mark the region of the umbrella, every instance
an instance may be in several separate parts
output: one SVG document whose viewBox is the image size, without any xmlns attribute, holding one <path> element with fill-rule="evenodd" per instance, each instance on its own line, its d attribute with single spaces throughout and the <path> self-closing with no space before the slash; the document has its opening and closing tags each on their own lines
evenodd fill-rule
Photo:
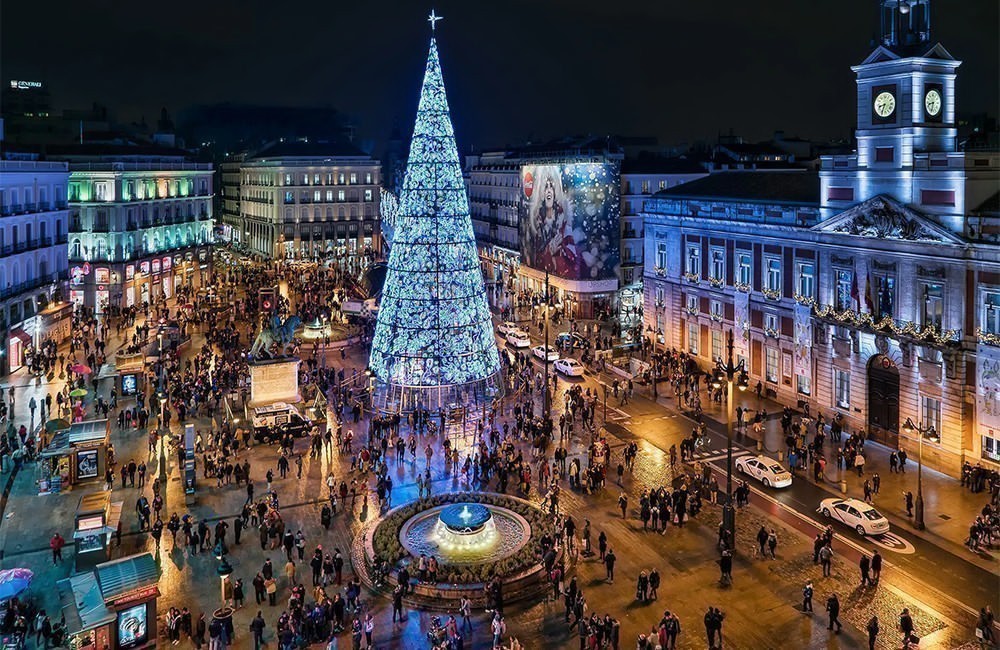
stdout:
<svg viewBox="0 0 1000 650">
<path fill-rule="evenodd" d="M 84 364 L 75 364 L 70 367 L 71 371 L 78 374 L 92 374 L 92 369 L 88 366 Z"/>
<path fill-rule="evenodd" d="M 24 568 L 16 568 L 12 569 L 0 571 L 0 602 L 15 597 L 25 590 L 29 585 L 32 579 L 33 575 L 32 571 Z"/>
<path fill-rule="evenodd" d="M 71 397 L 82 397 L 86 396 L 88 391 L 83 388 L 78 388 L 71 391 L 70 394 Z"/>
<path fill-rule="evenodd" d="M 46 431 L 50 433 L 63 430 L 70 428 L 70 423 L 64 419 L 59 418 L 55 419 L 52 419 L 47 422 L 45 426 Z"/>
</svg>

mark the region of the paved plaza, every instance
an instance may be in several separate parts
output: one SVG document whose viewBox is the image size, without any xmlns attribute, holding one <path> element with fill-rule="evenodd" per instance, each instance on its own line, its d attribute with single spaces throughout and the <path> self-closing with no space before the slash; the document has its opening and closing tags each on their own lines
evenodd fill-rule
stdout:
<svg viewBox="0 0 1000 650">
<path fill-rule="evenodd" d="M 723 636 L 727 648 L 867 647 L 865 626 L 874 613 L 883 624 L 876 648 L 899 648 L 895 625 L 900 611 L 908 606 L 926 647 L 961 647 L 973 643 L 975 621 L 964 593 L 953 593 L 923 577 L 953 565 L 928 562 L 926 552 L 960 556 L 965 564 L 992 576 L 995 597 L 997 564 L 994 555 L 975 555 L 962 546 L 961 531 L 987 497 L 969 494 L 953 480 L 924 471 L 929 529 L 912 537 L 922 547 L 913 557 L 885 552 L 888 567 L 877 587 L 859 587 L 857 563 L 860 548 L 869 552 L 875 547 L 838 529 L 831 577 L 812 562 L 812 530 L 777 498 L 754 491 L 748 507 L 739 509 L 732 585 L 721 584 L 716 542 L 721 509 L 706 499 L 703 511 L 682 527 L 668 525 L 664 533 L 644 531 L 637 507 L 643 492 L 672 484 L 682 473 L 695 471 L 690 463 L 670 463 L 669 449 L 689 433 L 692 423 L 668 395 L 654 400 L 648 387 L 639 389 L 630 404 L 609 403 L 607 437 L 616 467 L 627 444 L 638 444 L 637 462 L 618 487 L 611 472 L 605 487 L 589 494 L 562 485 L 562 510 L 580 525 L 589 518 L 594 540 L 603 531 L 618 559 L 613 583 L 607 582 L 604 564 L 596 557 L 577 557 L 570 570 L 587 601 L 587 614 L 610 615 L 620 622 L 619 647 L 633 647 L 638 636 L 655 630 L 666 609 L 679 616 L 682 631 L 677 648 L 707 647 L 703 617 L 708 606 L 724 611 Z M 311 458 L 307 438 L 297 441 L 295 455 L 302 454 L 302 476 L 294 469 L 273 483 L 287 528 L 304 533 L 306 548 L 339 549 L 347 561 L 345 580 L 353 574 L 348 553 L 362 525 L 379 514 L 372 479 L 351 471 L 350 456 L 334 449 Z M 26 567 L 37 573 L 30 594 L 48 612 L 59 611 L 54 582 L 70 575 L 71 561 L 53 567 L 47 541 L 55 531 L 71 541 L 74 511 L 80 495 L 104 484 L 81 486 L 59 495 L 37 496 L 34 467 L 30 462 L 15 473 L 6 465 L 0 534 L 4 568 Z M 163 616 L 169 607 L 186 607 L 196 614 L 220 606 L 220 585 L 212 552 L 193 554 L 172 544 L 166 532 L 158 553 L 149 534 L 139 531 L 134 506 L 141 490 L 122 486 L 116 476 L 111 498 L 124 501 L 124 527 L 115 557 L 146 551 L 154 552 L 162 568 L 159 631 L 165 633 Z M 566 623 L 562 599 L 516 604 L 505 609 L 508 639 L 515 637 L 526 647 L 584 647 L 576 628 Z M 213 526 L 219 519 L 232 523 L 246 500 L 246 488 L 199 476 L 194 506 L 186 507 L 176 459 L 170 455 L 164 513 L 188 514 Z M 236 647 L 252 647 L 248 626 L 257 610 L 250 583 L 267 557 L 283 568 L 283 550 L 262 550 L 256 530 L 248 528 L 229 554 L 235 577 L 243 580 L 249 601 L 235 613 Z M 428 647 L 425 637 L 431 613 L 409 610 L 403 622 L 392 623 L 390 600 L 366 590 L 362 598 L 375 617 L 374 648 Z M 890 475 L 876 449 L 870 470 L 882 469 L 882 494 L 876 500 L 896 526 L 908 528 L 900 497 L 904 488 L 913 489 L 910 475 Z M 321 524 L 319 512 L 325 500 L 325 479 L 331 472 L 338 481 L 367 480 L 367 509 L 363 493 L 339 509 L 328 532 Z M 418 445 L 436 450 L 430 465 L 433 493 L 476 489 L 466 476 L 441 459 L 441 436 L 423 436 Z M 428 468 L 422 452 L 413 461 L 389 462 L 393 506 L 417 498 L 416 476 Z M 112 439 L 119 462 L 143 458 L 155 475 L 157 458 L 148 454 L 146 430 L 112 428 Z M 62 388 L 58 376 L 51 382 L 18 374 L 9 379 L 15 390 L 15 421 L 27 418 L 28 400 Z M 278 447 L 257 444 L 238 458 L 250 461 L 252 478 L 261 494 L 266 471 L 277 474 Z M 366 366 L 367 350 L 358 345 L 323 352 L 327 366 L 344 367 L 348 376 Z M 663 576 L 657 600 L 639 603 L 634 597 L 637 575 L 655 569 Z M 466 648 L 491 648 L 490 614 L 477 610 Z M 290 592 L 282 573 L 277 606 L 260 606 L 267 625 L 264 640 L 274 645 L 275 622 Z M 775 560 L 755 557 L 756 535 L 760 527 L 774 528 L 778 541 Z M 842 604 L 843 633 L 828 632 L 825 602 L 836 591 Z M 355 423 L 349 414 L 330 414 L 363 445 L 369 432 L 367 417 Z M 586 456 L 591 434 L 575 431 L 567 447 L 571 458 Z M 454 424 L 447 432 L 464 455 L 473 438 L 471 426 L 461 433 Z M 815 614 L 801 612 L 802 590 L 808 580 L 814 585 Z M 777 419 L 771 418 L 764 444 L 775 451 L 781 443 Z M 840 492 L 834 461 L 818 490 Z M 719 437 L 716 449 L 703 457 L 721 471 L 724 443 Z M 580 383 L 596 388 L 612 377 L 591 371 Z M 706 408 L 711 428 L 722 429 L 717 407 Z M 621 493 L 628 495 L 629 508 L 625 519 L 618 507 Z M 500 422 L 509 421 L 513 400 L 505 400 Z M 196 331 L 190 350 L 193 355 L 205 342 Z M 849 493 L 858 493 L 857 477 L 846 476 Z M 541 503 L 537 483 L 525 498 Z M 213 423 L 199 418 L 194 426 L 206 432 Z M 109 359 L 122 339 L 109 337 Z M 112 380 L 102 379 L 100 393 L 107 394 Z M 308 578 L 308 563 L 302 564 L 297 577 Z M 528 458 L 528 441 L 515 441 Z M 603 409 L 598 406 L 596 425 L 603 425 Z M 724 474 L 716 472 L 717 481 L 724 487 Z M 557 395 L 568 385 L 560 378 Z M 924 563 L 922 574 L 909 568 Z M 340 641 L 350 648 L 349 632 Z M 777 405 L 763 405 L 776 414 Z"/>
</svg>

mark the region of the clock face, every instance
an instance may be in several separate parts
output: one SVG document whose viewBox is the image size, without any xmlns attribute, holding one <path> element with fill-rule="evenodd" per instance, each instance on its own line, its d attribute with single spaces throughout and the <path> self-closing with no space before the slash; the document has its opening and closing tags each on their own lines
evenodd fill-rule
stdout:
<svg viewBox="0 0 1000 650">
<path fill-rule="evenodd" d="M 882 118 L 887 118 L 894 112 L 896 102 L 892 92 L 885 91 L 878 94 L 874 100 L 873 107 L 875 114 Z"/>
<path fill-rule="evenodd" d="M 940 92 L 935 89 L 930 89 L 925 96 L 925 110 L 929 116 L 934 117 L 940 113 L 942 106 L 942 98 Z"/>
</svg>

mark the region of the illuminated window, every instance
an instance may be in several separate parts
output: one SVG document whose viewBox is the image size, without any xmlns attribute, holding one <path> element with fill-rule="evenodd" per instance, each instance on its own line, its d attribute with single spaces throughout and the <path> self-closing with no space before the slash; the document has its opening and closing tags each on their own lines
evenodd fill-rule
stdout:
<svg viewBox="0 0 1000 650">
<path fill-rule="evenodd" d="M 650 184 L 648 180 L 643 180 L 641 183 L 641 193 L 644 194 L 649 194 L 650 192 Z"/>
<path fill-rule="evenodd" d="M 725 277 L 725 254 L 723 250 L 717 248 L 711 250 L 711 260 L 712 268 L 711 277 L 716 280 L 723 280 Z"/>
<path fill-rule="evenodd" d="M 873 290 L 875 294 L 873 298 L 876 309 L 876 314 L 880 317 L 894 317 L 895 293 L 895 278 L 887 275 L 875 276 Z"/>
<path fill-rule="evenodd" d="M 723 357 L 723 339 L 722 332 L 718 330 L 713 330 L 711 333 L 712 359 L 717 361 Z"/>
<path fill-rule="evenodd" d="M 357 174 L 355 173 L 351 173 L 350 176 L 350 184 L 352 185 L 357 184 Z"/>
<path fill-rule="evenodd" d="M 805 395 L 811 395 L 811 379 L 809 374 L 798 374 L 796 381 L 797 393 Z"/>
<path fill-rule="evenodd" d="M 984 295 L 981 328 L 984 332 L 996 335 L 1000 335 L 1000 292 L 992 291 L 986 291 Z"/>
<path fill-rule="evenodd" d="M 814 272 L 815 268 L 812 263 L 800 263 L 798 271 L 798 291 L 799 295 L 808 298 L 814 298 L 815 282 Z"/>
<path fill-rule="evenodd" d="M 700 245 L 692 245 L 688 246 L 687 265 L 687 274 L 700 275 L 701 268 L 700 255 Z"/>
<path fill-rule="evenodd" d="M 935 433 L 940 437 L 941 431 L 941 401 L 937 398 L 925 396 L 921 396 L 921 427 L 926 428 L 933 427 Z"/>
<path fill-rule="evenodd" d="M 780 292 L 781 290 L 781 264 L 780 260 L 773 258 L 767 258 L 767 272 L 766 285 L 769 290 Z"/>
<path fill-rule="evenodd" d="M 373 190 L 367 188 L 364 192 L 364 200 L 369 202 L 373 200 Z"/>
<path fill-rule="evenodd" d="M 694 295 L 687 295 L 686 299 L 687 303 L 687 309 L 692 312 L 696 314 L 700 311 L 699 302 L 698 296 Z"/>
<path fill-rule="evenodd" d="M 371 173 L 370 172 L 365 174 L 365 184 L 369 184 L 369 185 L 373 183 L 373 177 Z"/>
<path fill-rule="evenodd" d="M 656 261 L 656 266 L 661 269 L 665 269 L 667 265 L 667 244 L 664 242 L 657 242 Z"/>
<path fill-rule="evenodd" d="M 764 326 L 766 330 L 773 332 L 777 332 L 779 324 L 779 319 L 777 315 L 772 313 L 764 313 Z"/>
<path fill-rule="evenodd" d="M 853 299 L 852 293 L 853 285 L 853 271 L 847 270 L 836 270 L 836 306 L 838 310 L 843 311 L 851 308 Z"/>
<path fill-rule="evenodd" d="M 921 323 L 924 328 L 929 326 L 941 329 L 942 325 L 943 309 L 943 294 L 942 285 L 938 284 L 923 284 L 923 297 L 921 319 Z"/>
<path fill-rule="evenodd" d="M 316 202 L 320 202 L 322 194 L 320 190 L 315 190 L 313 193 L 313 201 Z"/>
<path fill-rule="evenodd" d="M 850 408 L 850 372 L 835 368 L 834 373 L 835 395 L 835 403 L 837 407 L 845 409 Z"/>
<path fill-rule="evenodd" d="M 738 257 L 739 263 L 738 271 L 739 281 L 742 285 L 751 285 L 752 275 L 752 257 L 750 253 L 740 253 Z"/>
<path fill-rule="evenodd" d="M 342 184 L 341 185 L 345 183 L 345 177 L 344 173 L 339 173 L 338 176 L 338 184 Z"/>
<path fill-rule="evenodd" d="M 334 194 L 332 190 L 326 190 L 325 194 L 325 198 L 326 202 L 332 202 Z"/>
<path fill-rule="evenodd" d="M 699 351 L 699 327 L 697 323 L 688 323 L 688 352 L 694 355 L 698 355 Z"/>
<path fill-rule="evenodd" d="M 771 347 L 765 347 L 765 377 L 768 382 L 774 383 L 778 383 L 779 365 L 779 353 L 778 349 Z"/>
<path fill-rule="evenodd" d="M 314 173 L 313 178 L 313 184 L 315 185 L 319 185 L 321 181 L 320 178 L 320 174 L 318 173 Z"/>
<path fill-rule="evenodd" d="M 711 315 L 717 318 L 722 318 L 723 314 L 723 310 L 721 301 L 716 300 L 712 300 L 710 303 L 710 311 Z"/>
<path fill-rule="evenodd" d="M 346 195 L 346 194 L 344 190 L 339 190 L 337 194 L 337 199 L 340 203 L 341 202 L 345 201 Z"/>
</svg>

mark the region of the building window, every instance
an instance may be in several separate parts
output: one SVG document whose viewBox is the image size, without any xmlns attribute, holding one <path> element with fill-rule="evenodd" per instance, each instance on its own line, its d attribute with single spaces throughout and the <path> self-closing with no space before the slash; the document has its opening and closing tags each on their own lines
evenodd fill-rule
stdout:
<svg viewBox="0 0 1000 650">
<path fill-rule="evenodd" d="M 688 311 L 693 314 L 697 314 L 700 310 L 699 304 L 699 300 L 698 296 L 694 295 L 687 295 L 686 299 Z"/>
<path fill-rule="evenodd" d="M 645 180 L 641 181 L 641 193 L 644 194 L 649 194 L 650 192 L 650 184 L 648 180 Z"/>
<path fill-rule="evenodd" d="M 688 352 L 693 355 L 699 355 L 699 335 L 700 331 L 697 323 L 688 323 Z"/>
<path fill-rule="evenodd" d="M 721 319 L 723 315 L 722 302 L 713 299 L 710 303 L 710 314 L 718 319 Z"/>
<path fill-rule="evenodd" d="M 797 386 L 797 393 L 805 395 L 811 395 L 811 380 L 809 374 L 801 374 L 797 376 L 796 384 Z"/>
<path fill-rule="evenodd" d="M 725 277 L 725 252 L 721 249 L 713 249 L 711 252 L 711 278 L 717 280 L 723 280 Z"/>
<path fill-rule="evenodd" d="M 853 271 L 847 270 L 836 270 L 836 307 L 840 312 L 851 308 L 853 297 Z"/>
<path fill-rule="evenodd" d="M 364 201 L 369 202 L 373 201 L 373 190 L 371 189 L 365 189 L 364 192 Z"/>
<path fill-rule="evenodd" d="M 688 247 L 687 264 L 687 273 L 700 276 L 701 267 L 700 258 L 700 246 L 696 245 L 692 245 Z"/>
<path fill-rule="evenodd" d="M 767 260 L 767 270 L 766 285 L 767 289 L 773 292 L 780 292 L 781 288 L 781 261 L 772 257 Z"/>
<path fill-rule="evenodd" d="M 320 202 L 321 200 L 321 191 L 319 190 L 314 190 L 313 195 L 313 201 L 316 202 Z"/>
<path fill-rule="evenodd" d="M 722 332 L 718 330 L 713 330 L 711 333 L 712 359 L 717 360 L 722 359 L 723 355 L 723 339 Z"/>
<path fill-rule="evenodd" d="M 350 176 L 350 184 L 352 185 L 357 184 L 357 174 L 355 173 L 351 173 Z"/>
<path fill-rule="evenodd" d="M 333 200 L 333 191 L 331 190 L 326 190 L 325 194 L 325 198 L 326 202 L 332 202 Z"/>
<path fill-rule="evenodd" d="M 940 330 L 942 326 L 943 308 L 943 292 L 942 285 L 938 284 L 923 284 L 923 296 L 921 320 L 922 327 L 926 327 L 930 326 Z"/>
<path fill-rule="evenodd" d="M 292 176 L 290 173 L 286 173 L 284 177 L 284 185 L 289 186 L 293 184 L 292 181 Z"/>
<path fill-rule="evenodd" d="M 294 196 L 292 191 L 285 191 L 284 198 L 284 202 L 285 204 L 289 204 L 294 203 Z"/>
<path fill-rule="evenodd" d="M 373 177 L 372 175 L 369 171 L 365 176 L 365 184 L 369 185 L 373 183 Z"/>
<path fill-rule="evenodd" d="M 996 335 L 1000 335 L 1000 292 L 985 292 L 981 328 L 983 332 Z"/>
<path fill-rule="evenodd" d="M 932 427 L 937 437 L 940 438 L 941 434 L 941 403 L 939 399 L 933 397 L 921 396 L 921 425 L 924 429 Z"/>
<path fill-rule="evenodd" d="M 346 194 L 344 190 L 339 190 L 337 195 L 337 199 L 340 203 L 341 202 L 345 201 L 346 198 Z"/>
<path fill-rule="evenodd" d="M 319 185 L 321 181 L 321 178 L 319 173 L 314 173 L 313 180 L 313 184 L 315 185 Z"/>
<path fill-rule="evenodd" d="M 876 308 L 876 312 L 879 318 L 886 317 L 894 317 L 894 308 L 895 278 L 890 276 L 876 276 L 874 289 L 875 293 L 874 299 Z"/>
<path fill-rule="evenodd" d="M 1000 439 L 994 438 L 988 435 L 984 435 L 982 438 L 982 458 L 995 462 L 1000 462 Z"/>
<path fill-rule="evenodd" d="M 773 347 L 765 347 L 765 354 L 766 359 L 765 370 L 765 375 L 766 381 L 773 383 L 778 383 L 779 365 L 779 359 L 780 355 L 778 349 Z"/>
<path fill-rule="evenodd" d="M 667 244 L 664 242 L 657 242 L 656 259 L 656 267 L 660 269 L 666 269 L 667 263 Z"/>
<path fill-rule="evenodd" d="M 811 263 L 799 263 L 798 292 L 800 296 L 807 298 L 814 298 L 815 282 L 814 271 L 816 267 Z"/>
<path fill-rule="evenodd" d="M 850 373 L 846 370 L 834 369 L 835 403 L 837 407 L 844 409 L 850 408 Z"/>
<path fill-rule="evenodd" d="M 779 324 L 779 319 L 777 315 L 772 313 L 764 313 L 764 326 L 765 330 L 770 332 L 777 333 Z"/>
<path fill-rule="evenodd" d="M 338 176 L 338 184 L 343 185 L 345 182 L 345 177 L 344 173 L 339 173 Z"/>
<path fill-rule="evenodd" d="M 751 285 L 752 277 L 752 257 L 750 253 L 740 253 L 738 257 L 738 279 L 739 283 L 745 286 Z"/>
<path fill-rule="evenodd" d="M 655 303 L 658 305 L 664 305 L 664 291 L 662 287 L 656 287 L 654 295 L 655 295 Z"/>
</svg>

